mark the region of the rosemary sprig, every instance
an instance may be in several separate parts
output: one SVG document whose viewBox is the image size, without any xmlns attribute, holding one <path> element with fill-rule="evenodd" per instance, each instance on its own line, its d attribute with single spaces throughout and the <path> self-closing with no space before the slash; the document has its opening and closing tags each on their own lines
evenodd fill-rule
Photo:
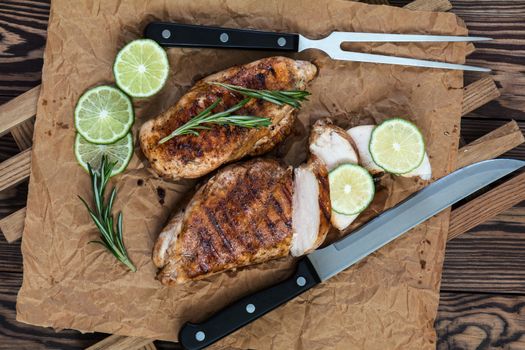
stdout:
<svg viewBox="0 0 525 350">
<path fill-rule="evenodd" d="M 136 268 L 129 258 L 123 242 L 122 227 L 122 213 L 118 212 L 116 226 L 111 212 L 116 195 L 116 188 L 113 188 L 106 204 L 104 197 L 106 186 L 110 177 L 112 170 L 116 163 L 110 163 L 104 155 L 101 160 L 100 168 L 94 171 L 88 162 L 88 168 L 91 179 L 94 205 L 95 209 L 91 209 L 87 203 L 82 197 L 78 196 L 87 209 L 92 219 L 100 233 L 100 240 L 91 241 L 88 243 L 95 243 L 103 245 L 109 251 L 122 263 L 128 267 L 131 271 L 135 272 Z"/>
<path fill-rule="evenodd" d="M 250 97 L 264 100 L 281 106 L 285 104 L 289 105 L 297 109 L 301 107 L 301 101 L 305 101 L 310 94 L 309 92 L 300 90 L 259 90 L 251 89 L 235 85 L 225 83 L 215 82 L 209 82 L 209 84 L 217 85 L 232 91 L 237 92 Z"/>
<path fill-rule="evenodd" d="M 266 127 L 272 124 L 270 118 L 252 116 L 236 115 L 231 115 L 233 113 L 241 108 L 248 103 L 252 99 L 248 97 L 243 100 L 232 107 L 224 111 L 216 113 L 212 113 L 212 111 L 223 99 L 219 99 L 180 127 L 167 136 L 161 139 L 158 143 L 162 144 L 177 136 L 190 134 L 195 135 L 199 135 L 198 130 L 207 130 L 211 128 L 204 124 L 232 125 L 241 127 L 250 128 Z"/>
</svg>

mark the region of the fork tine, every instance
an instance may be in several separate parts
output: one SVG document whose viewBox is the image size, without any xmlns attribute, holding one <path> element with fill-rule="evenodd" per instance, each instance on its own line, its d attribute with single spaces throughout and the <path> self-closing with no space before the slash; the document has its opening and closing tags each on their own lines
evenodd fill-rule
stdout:
<svg viewBox="0 0 525 350">
<path fill-rule="evenodd" d="M 372 33 L 346 32 L 333 32 L 324 40 L 332 40 L 341 42 L 462 42 L 485 41 L 493 40 L 492 38 L 484 37 L 454 36 L 428 35 L 406 34 L 394 34 Z"/>
<path fill-rule="evenodd" d="M 390 56 L 374 54 L 363 53 L 344 51 L 339 49 L 337 50 L 330 50 L 330 52 L 324 50 L 331 58 L 339 60 L 345 60 L 359 62 L 376 63 L 385 64 L 402 65 L 420 67 L 436 68 L 454 70 L 474 71 L 485 72 L 490 72 L 491 70 L 487 68 L 465 65 L 434 61 Z"/>
</svg>

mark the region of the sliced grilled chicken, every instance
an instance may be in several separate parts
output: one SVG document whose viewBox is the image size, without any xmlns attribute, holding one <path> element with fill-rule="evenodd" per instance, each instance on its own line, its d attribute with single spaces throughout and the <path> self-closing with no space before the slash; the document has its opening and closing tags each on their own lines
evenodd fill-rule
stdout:
<svg viewBox="0 0 525 350">
<path fill-rule="evenodd" d="M 328 171 L 332 170 L 343 163 L 352 163 L 357 164 L 359 161 L 359 157 L 354 145 L 354 143 L 350 136 L 346 133 L 344 129 L 334 125 L 330 119 L 320 119 L 314 125 L 310 136 L 309 145 L 310 152 L 326 165 Z M 340 214 L 332 210 L 330 220 L 333 226 L 339 230 L 344 230 L 356 219 L 358 215 L 348 215 Z"/>
<path fill-rule="evenodd" d="M 288 255 L 290 250 L 292 238 L 292 169 L 273 160 L 257 159 L 247 162 L 231 165 L 223 169 L 207 181 L 195 194 L 184 211 L 177 214 L 168 224 L 160 235 L 153 252 L 153 262 L 161 269 L 158 275 L 159 280 L 164 284 L 177 283 L 200 279 L 222 271 L 253 264 Z"/>
<path fill-rule="evenodd" d="M 347 130 L 357 148 L 360 158 L 360 164 L 368 170 L 371 174 L 375 175 L 383 173 L 385 171 L 375 163 L 369 151 L 369 145 L 372 132 L 376 125 L 361 125 Z M 425 152 L 424 158 L 420 166 L 412 171 L 401 175 L 403 177 L 418 177 L 426 181 L 430 180 L 432 176 L 431 165 L 427 153 Z"/>
<path fill-rule="evenodd" d="M 292 220 L 293 234 L 290 254 L 296 257 L 306 254 L 320 246 L 326 237 L 330 227 L 330 221 L 331 209 L 329 193 L 328 175 L 325 165 L 320 161 L 314 157 L 309 163 L 296 168 L 294 172 L 294 184 Z"/>
<path fill-rule="evenodd" d="M 310 152 L 323 161 L 329 171 L 344 163 L 352 163 L 357 164 L 359 161 L 359 156 L 355 149 L 352 138 L 342 128 L 335 126 L 331 120 L 327 118 L 318 120 L 313 126 L 311 132 L 309 142 L 309 148 Z"/>
<path fill-rule="evenodd" d="M 347 131 L 356 146 L 360 159 L 360 164 L 369 171 L 372 175 L 376 175 L 380 174 L 385 171 L 375 163 L 369 151 L 369 147 L 371 135 L 375 125 L 362 125 L 360 126 L 354 127 L 348 130 Z"/>
<path fill-rule="evenodd" d="M 195 178 L 205 175 L 220 166 L 247 156 L 261 154 L 272 148 L 289 134 L 297 111 L 288 105 L 281 106 L 258 99 L 253 99 L 235 114 L 271 118 L 272 126 L 257 129 L 232 126 L 209 125 L 211 130 L 201 130 L 200 135 L 184 135 L 175 137 L 160 146 L 158 142 L 220 98 L 222 102 L 212 111 L 217 112 L 230 108 L 246 97 L 208 82 L 222 82 L 254 89 L 283 90 L 305 90 L 308 84 L 315 76 L 317 68 L 309 62 L 282 57 L 269 57 L 240 66 L 233 67 L 209 76 L 196 83 L 178 102 L 156 118 L 145 123 L 141 128 L 139 137 L 142 150 L 154 170 L 160 175 L 168 179 Z"/>
</svg>

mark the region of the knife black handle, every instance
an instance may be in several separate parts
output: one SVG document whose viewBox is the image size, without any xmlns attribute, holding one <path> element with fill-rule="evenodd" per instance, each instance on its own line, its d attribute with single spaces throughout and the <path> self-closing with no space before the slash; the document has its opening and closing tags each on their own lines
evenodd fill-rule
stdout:
<svg viewBox="0 0 525 350">
<path fill-rule="evenodd" d="M 298 52 L 299 35 L 295 34 L 280 33 L 241 29 L 236 29 L 196 25 L 192 25 L 164 22 L 152 22 L 147 25 L 144 33 L 145 37 L 153 40 L 163 46 L 172 47 L 198 47 L 270 50 Z"/>
<path fill-rule="evenodd" d="M 320 279 L 310 262 L 307 258 L 303 258 L 298 262 L 296 272 L 289 278 L 273 286 L 243 298 L 237 301 L 218 312 L 202 323 L 185 323 L 182 327 L 179 333 L 179 341 L 184 349 L 191 350 L 201 349 L 212 344 L 217 341 L 262 316 L 320 283 Z"/>
</svg>

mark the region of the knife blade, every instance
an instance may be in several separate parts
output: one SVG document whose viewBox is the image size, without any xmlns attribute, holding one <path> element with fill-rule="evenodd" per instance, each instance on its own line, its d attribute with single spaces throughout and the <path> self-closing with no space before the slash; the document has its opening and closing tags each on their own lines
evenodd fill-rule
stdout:
<svg viewBox="0 0 525 350">
<path fill-rule="evenodd" d="M 315 49 L 323 51 L 333 59 L 362 62 L 413 66 L 446 69 L 480 71 L 490 71 L 490 69 L 479 67 L 441 62 L 408 58 L 346 51 L 341 49 L 341 44 L 345 42 L 463 42 L 491 40 L 491 38 L 481 37 L 402 34 L 365 33 L 351 32 L 333 32 L 325 38 L 316 40 L 310 39 L 298 34 L 259 31 L 255 30 L 226 28 L 163 22 L 150 22 L 145 30 L 144 36 L 153 40 L 166 47 L 197 47 L 220 48 L 249 49 L 267 50 L 291 52 L 299 52 L 309 49 Z"/>
<path fill-rule="evenodd" d="M 193 350 L 208 346 L 290 300 L 349 267 L 442 210 L 491 183 L 519 169 L 525 165 L 524 161 L 509 159 L 494 159 L 480 162 L 460 169 L 436 181 L 408 198 L 394 207 L 384 212 L 342 239 L 324 248 L 318 249 L 299 260 L 294 274 L 286 280 L 268 288 L 242 298 L 218 312 L 202 323 L 185 323 L 179 333 L 179 340 L 184 349 Z"/>
</svg>

